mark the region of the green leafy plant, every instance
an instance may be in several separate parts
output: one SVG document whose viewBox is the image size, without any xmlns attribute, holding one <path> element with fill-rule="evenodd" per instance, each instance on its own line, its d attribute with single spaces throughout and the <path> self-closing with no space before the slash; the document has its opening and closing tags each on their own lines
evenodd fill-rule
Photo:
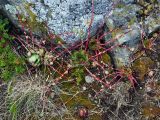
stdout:
<svg viewBox="0 0 160 120">
<path fill-rule="evenodd" d="M 80 50 L 78 51 L 73 52 L 73 55 L 72 53 L 71 58 L 73 62 L 73 64 L 80 64 L 84 62 L 87 62 L 88 61 L 88 57 L 87 52 L 86 54 L 84 50 Z"/>
<path fill-rule="evenodd" d="M 80 50 L 78 51 L 74 51 L 72 55 L 71 54 L 71 58 L 74 68 L 72 71 L 72 72 L 71 76 L 76 78 L 77 85 L 79 85 L 83 80 L 84 82 L 85 73 L 83 65 L 83 63 L 88 62 L 88 57 L 87 52 L 86 54 L 84 50 Z"/>
<path fill-rule="evenodd" d="M 14 102 L 10 104 L 9 112 L 12 114 L 12 120 L 16 120 L 17 118 L 17 104 L 18 103 Z"/>
<path fill-rule="evenodd" d="M 14 37 L 13 37 L 8 33 L 8 29 L 6 28 L 9 23 L 7 19 L 2 19 L 0 16 L 0 36 L 1 34 L 0 39 L 0 78 L 1 78 L 5 81 L 10 79 L 14 76 L 13 75 L 21 73 L 24 71 L 24 67 L 22 58 L 18 57 L 13 51 L 10 43 L 13 39 L 14 41 Z"/>
<path fill-rule="evenodd" d="M 76 78 L 76 81 L 77 85 L 81 85 L 79 84 L 84 81 L 85 77 L 85 72 L 83 67 L 77 67 L 73 69 L 71 76 Z"/>
</svg>

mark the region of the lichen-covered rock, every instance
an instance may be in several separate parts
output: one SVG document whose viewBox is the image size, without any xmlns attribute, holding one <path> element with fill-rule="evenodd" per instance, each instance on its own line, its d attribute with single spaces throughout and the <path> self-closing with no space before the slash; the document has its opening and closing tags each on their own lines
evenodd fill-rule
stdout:
<svg viewBox="0 0 160 120">
<path fill-rule="evenodd" d="M 160 22 L 159 24 L 160 14 L 153 10 L 146 16 L 145 15 L 143 19 L 139 16 L 137 16 L 137 10 L 138 12 L 141 8 L 141 6 L 137 4 L 133 4 L 130 2 L 132 4 L 129 4 L 125 6 L 124 1 L 117 7 L 117 8 L 113 10 L 111 15 L 105 17 L 105 22 L 106 26 L 105 30 L 106 32 L 110 31 L 114 31 L 109 34 L 105 36 L 105 40 L 108 41 L 112 39 L 116 39 L 110 46 L 118 45 L 120 46 L 116 47 L 111 51 L 113 56 L 112 57 L 117 68 L 118 67 L 131 65 L 128 63 L 131 63 L 131 56 L 137 49 L 141 39 L 141 36 L 142 32 L 146 34 L 146 36 L 149 36 L 149 34 L 160 28 Z"/>
<path fill-rule="evenodd" d="M 61 34 L 62 39 L 63 39 L 68 43 L 73 43 L 78 40 L 82 38 L 82 39 L 86 38 L 88 33 L 88 29 L 90 25 L 92 14 L 92 0 L 76 0 L 78 1 L 72 0 L 22 0 L 24 1 L 18 0 L 7 0 L 7 2 L 6 2 L 2 5 L 1 6 L 6 13 L 7 13 L 9 17 L 10 15 L 14 21 L 17 19 L 16 16 L 17 13 L 22 14 L 27 17 L 31 17 L 31 14 L 27 13 L 31 11 L 33 16 L 33 13 L 36 17 L 36 20 L 40 21 L 44 21 L 47 22 L 47 26 L 56 34 Z M 109 13 L 112 8 L 113 1 L 109 0 L 97 0 L 93 2 L 94 8 L 94 16 L 93 21 L 91 27 L 91 35 L 94 35 L 99 26 L 104 22 L 103 16 Z"/>
<path fill-rule="evenodd" d="M 158 16 L 155 18 L 150 16 L 146 19 L 145 24 L 146 24 L 148 29 L 147 30 L 147 31 L 149 34 L 159 29 L 160 29 L 160 13 L 159 16 Z"/>
<path fill-rule="evenodd" d="M 20 27 L 20 24 L 18 22 L 17 14 L 21 15 L 23 20 L 28 22 L 28 26 L 30 27 L 32 31 L 39 35 L 47 32 L 42 24 L 42 23 L 46 23 L 49 29 L 50 30 L 61 37 L 65 42 L 69 44 L 73 44 L 81 39 L 84 40 L 87 38 L 89 31 L 91 36 L 95 35 L 96 32 L 100 26 L 106 25 L 105 33 L 113 30 L 118 29 L 118 31 L 110 32 L 112 33 L 105 36 L 106 41 L 112 38 L 117 38 L 116 42 L 112 43 L 115 44 L 126 45 L 126 47 L 117 47 L 112 51 L 114 60 L 116 65 L 119 66 L 128 65 L 129 61 L 129 58 L 132 53 L 129 49 L 136 50 L 136 46 L 140 39 L 141 30 L 149 34 L 156 30 L 156 29 L 160 27 L 159 19 L 160 15 L 158 11 L 159 0 L 153 5 L 156 9 L 150 10 L 149 14 L 145 15 L 144 21 L 141 21 L 141 17 L 137 17 L 137 11 L 145 8 L 140 5 L 136 4 L 134 0 L 122 0 L 118 1 L 114 0 L 71 0 L 4 0 L 0 0 L 0 9 L 15 25 Z M 147 3 L 148 5 L 153 4 L 151 3 Z M 144 26 L 141 24 L 145 24 Z"/>
<path fill-rule="evenodd" d="M 115 39 L 111 46 L 118 45 L 120 45 L 120 48 L 119 46 L 115 47 L 112 51 L 113 59 L 116 66 L 117 67 L 128 65 L 129 62 L 130 64 L 130 55 L 132 54 L 133 50 L 136 50 L 137 46 L 138 41 L 139 43 L 140 37 L 140 25 L 137 20 L 136 15 L 136 11 L 140 8 L 135 5 L 130 5 L 126 6 L 121 6 L 120 8 L 116 8 L 116 9 L 112 11 L 112 15 L 108 17 L 107 15 L 105 19 L 106 27 L 105 32 L 112 31 L 113 29 L 113 32 L 109 32 L 111 33 L 105 36 L 105 38 L 106 42 L 112 39 Z M 123 5 L 125 4 L 123 3 L 122 3 Z M 117 31 L 114 31 L 115 29 Z M 128 49 L 133 49 L 131 50 Z M 127 47 L 124 47 L 125 46 Z"/>
<path fill-rule="evenodd" d="M 126 29 L 123 34 L 125 35 L 123 36 L 118 38 L 116 42 L 118 42 L 115 44 L 119 44 L 123 46 L 117 47 L 112 51 L 114 55 L 113 59 L 115 60 L 115 65 L 118 67 L 124 66 L 128 66 L 131 61 L 131 59 L 130 59 L 132 54 L 137 50 L 139 41 L 140 41 L 141 36 L 140 31 L 141 30 L 137 28 L 132 26 L 130 29 Z M 126 32 L 126 31 L 131 31 L 127 33 Z"/>
</svg>

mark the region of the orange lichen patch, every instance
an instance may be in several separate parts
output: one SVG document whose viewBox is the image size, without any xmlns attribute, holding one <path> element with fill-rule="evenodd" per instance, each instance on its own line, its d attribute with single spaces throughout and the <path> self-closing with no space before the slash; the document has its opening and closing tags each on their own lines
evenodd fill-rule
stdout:
<svg viewBox="0 0 160 120">
<path fill-rule="evenodd" d="M 147 106 L 143 106 L 142 109 L 142 115 L 146 118 L 152 119 L 155 118 L 160 117 L 160 108 L 152 105 L 145 105 Z"/>
<path fill-rule="evenodd" d="M 138 59 L 133 62 L 132 69 L 136 74 L 136 78 L 137 77 L 141 80 L 143 80 L 145 75 L 148 73 L 149 68 L 151 68 L 154 63 L 149 57 L 142 57 Z"/>
</svg>

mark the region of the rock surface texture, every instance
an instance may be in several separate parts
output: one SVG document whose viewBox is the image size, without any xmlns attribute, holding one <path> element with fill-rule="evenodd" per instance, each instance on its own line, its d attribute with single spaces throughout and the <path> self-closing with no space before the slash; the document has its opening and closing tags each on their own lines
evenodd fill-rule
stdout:
<svg viewBox="0 0 160 120">
<path fill-rule="evenodd" d="M 25 14 L 27 16 L 26 10 L 26 5 L 30 4 L 30 9 L 37 17 L 36 19 L 39 21 L 43 21 L 47 22 L 48 27 L 57 34 L 61 34 L 61 37 L 68 43 L 72 43 L 78 40 L 87 36 L 87 31 L 89 27 L 92 16 L 92 1 L 90 0 L 62 0 L 11 0 L 6 1 L 8 2 L 3 2 L 3 0 L 1 0 L 3 4 L 2 7 L 3 5 L 4 12 L 5 10 L 9 16 L 9 13 L 12 17 L 12 18 L 16 19 L 15 14 L 17 14 L 17 9 L 19 13 Z M 97 0 L 95 1 L 94 2 L 94 16 L 93 21 L 91 27 L 91 34 L 94 35 L 97 29 L 101 24 L 102 26 L 104 21 L 103 19 L 104 15 L 109 13 L 111 11 L 113 2 L 110 0 Z"/>
<path fill-rule="evenodd" d="M 117 47 L 112 51 L 116 66 L 127 65 L 129 61 L 129 58 L 133 51 L 136 50 L 137 44 L 140 40 L 141 36 L 141 30 L 144 30 L 148 35 L 160 27 L 160 14 L 158 11 L 159 7 L 159 0 L 158 0 L 156 4 L 152 6 L 152 8 L 146 16 L 142 21 L 140 17 L 137 17 L 137 11 L 144 9 L 143 5 L 139 5 L 135 3 L 135 0 L 76 0 L 0 0 L 0 8 L 9 18 L 16 26 L 20 26 L 17 19 L 16 14 L 22 14 L 26 17 L 32 17 L 36 16 L 37 17 L 31 20 L 36 20 L 42 22 L 46 22 L 50 30 L 56 34 L 60 35 L 63 40 L 67 43 L 71 44 L 81 39 L 84 40 L 87 38 L 89 31 L 91 33 L 90 36 L 94 35 L 100 27 L 106 25 L 104 33 L 118 28 L 118 31 L 115 32 L 105 36 L 105 40 L 108 41 L 114 37 L 118 39 L 113 44 L 117 44 L 124 45 L 128 48 L 122 47 Z M 141 24 L 144 23 L 145 27 Z M 150 2 L 146 4 L 151 4 Z"/>
</svg>

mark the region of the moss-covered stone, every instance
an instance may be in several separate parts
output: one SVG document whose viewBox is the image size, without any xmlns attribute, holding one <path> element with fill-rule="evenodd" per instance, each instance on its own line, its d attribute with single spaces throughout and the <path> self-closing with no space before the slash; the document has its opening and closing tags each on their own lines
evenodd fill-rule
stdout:
<svg viewBox="0 0 160 120">
<path fill-rule="evenodd" d="M 135 71 L 137 77 L 141 80 L 143 80 L 145 75 L 146 75 L 148 71 L 152 66 L 154 63 L 149 57 L 140 57 L 140 58 L 134 61 L 132 66 L 132 70 Z"/>
<path fill-rule="evenodd" d="M 27 27 L 33 32 L 36 34 L 41 35 L 46 35 L 47 33 L 47 29 L 44 22 L 41 22 L 37 20 L 37 15 L 36 14 L 32 12 L 31 7 L 35 5 L 34 4 L 28 3 L 27 3 L 23 6 L 25 6 L 26 14 L 27 12 L 28 17 L 24 17 L 26 16 L 22 14 L 19 16 L 21 16 L 22 22 L 24 22 L 26 26 Z"/>
</svg>

